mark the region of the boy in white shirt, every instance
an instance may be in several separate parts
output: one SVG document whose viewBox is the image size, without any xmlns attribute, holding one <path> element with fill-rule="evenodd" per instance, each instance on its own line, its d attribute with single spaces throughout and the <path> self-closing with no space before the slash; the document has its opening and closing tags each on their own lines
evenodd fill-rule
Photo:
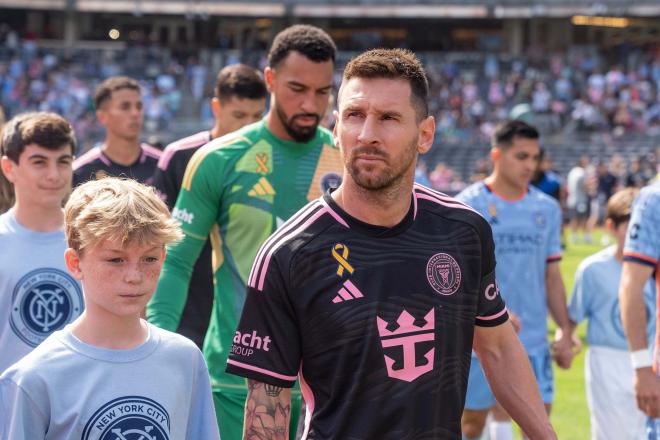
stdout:
<svg viewBox="0 0 660 440">
<path fill-rule="evenodd" d="M 19 440 L 63 439 L 102 440 L 141 438 L 156 440 L 201 439 L 219 440 L 208 374 L 202 354 L 192 342 L 181 336 L 154 327 L 139 317 L 155 289 L 165 254 L 165 245 L 179 239 L 181 235 L 179 227 L 153 189 L 131 180 L 107 178 L 83 184 L 74 191 L 65 207 L 65 230 L 69 247 L 64 254 L 67 267 L 73 276 L 82 282 L 86 309 L 74 323 L 53 334 L 30 354 L 4 372 L 0 379 L 0 438 Z"/>
</svg>

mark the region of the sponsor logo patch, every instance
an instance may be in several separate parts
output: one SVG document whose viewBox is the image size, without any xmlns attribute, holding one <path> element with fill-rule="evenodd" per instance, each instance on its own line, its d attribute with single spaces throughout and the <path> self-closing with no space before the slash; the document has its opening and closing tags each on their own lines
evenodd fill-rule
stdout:
<svg viewBox="0 0 660 440">
<path fill-rule="evenodd" d="M 191 225 L 194 220 L 195 216 L 194 213 L 190 212 L 184 208 L 180 209 L 175 207 L 172 212 L 172 217 L 182 222 Z"/>
<path fill-rule="evenodd" d="M 129 396 L 116 399 L 107 403 L 93 414 L 85 426 L 82 435 L 82 440 L 169 440 L 170 426 L 170 416 L 162 406 L 154 400 L 139 396 Z"/>
<path fill-rule="evenodd" d="M 427 278 L 432 288 L 437 292 L 443 295 L 451 295 L 457 292 L 460 286 L 461 280 L 461 271 L 459 266 L 455 259 L 450 255 L 445 253 L 439 253 L 432 256 L 428 261 L 426 269 Z"/>
<path fill-rule="evenodd" d="M 490 283 L 486 288 L 484 292 L 484 295 L 486 299 L 491 301 L 495 299 L 500 293 L 499 290 L 499 286 L 495 283 Z"/>
<path fill-rule="evenodd" d="M 70 275 L 60 270 L 52 268 L 42 268 L 30 272 L 20 279 L 13 290 L 10 323 L 11 328 L 20 339 L 32 347 L 36 347 L 53 332 L 62 328 L 82 312 L 84 305 L 80 286 Z"/>
<path fill-rule="evenodd" d="M 268 352 L 270 349 L 269 345 L 272 341 L 269 336 L 259 336 L 256 330 L 254 330 L 250 333 L 243 333 L 236 331 L 233 340 L 233 344 L 230 351 L 234 354 L 249 357 L 254 353 L 254 350 L 261 350 Z"/>
<path fill-rule="evenodd" d="M 387 372 L 389 377 L 408 382 L 412 382 L 422 375 L 434 369 L 434 348 L 430 348 L 424 355 L 425 362 L 421 365 L 417 365 L 416 358 L 416 344 L 424 342 L 433 342 L 435 338 L 435 309 L 431 309 L 424 317 L 424 324 L 415 326 L 415 318 L 404 309 L 396 321 L 397 328 L 391 331 L 387 329 L 388 322 L 377 316 L 377 325 L 382 347 L 387 348 L 400 346 L 402 359 L 397 365 L 403 364 L 402 368 L 394 369 L 395 359 L 387 355 L 384 356 Z"/>
</svg>

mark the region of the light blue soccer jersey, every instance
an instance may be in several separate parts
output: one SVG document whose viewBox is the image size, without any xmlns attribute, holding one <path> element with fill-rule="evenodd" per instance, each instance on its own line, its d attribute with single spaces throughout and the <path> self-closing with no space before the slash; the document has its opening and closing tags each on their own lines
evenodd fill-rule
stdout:
<svg viewBox="0 0 660 440">
<path fill-rule="evenodd" d="M 120 350 L 105 349 L 86 344 L 75 337 L 68 326 L 52 335 L 37 348 L 0 375 L 0 438 L 18 440 L 218 440 L 219 436 L 213 404 L 208 371 L 201 352 L 193 343 L 184 337 L 158 328 L 149 324 L 149 336 L 144 343 L 132 349 Z"/>
<path fill-rule="evenodd" d="M 53 332 L 62 328 L 81 314 L 84 304 L 80 285 L 67 271 L 63 255 L 67 246 L 63 230 L 46 233 L 32 231 L 19 224 L 16 219 L 12 210 L 0 215 L 0 373 L 34 349 Z"/>
<path fill-rule="evenodd" d="M 660 182 L 642 189 L 633 204 L 631 218 L 624 248 L 624 260 L 637 262 L 654 268 L 656 291 L 660 286 Z M 658 348 L 656 343 L 656 358 Z M 658 309 L 656 305 L 656 314 Z"/>
<path fill-rule="evenodd" d="M 622 265 L 615 257 L 616 246 L 611 246 L 588 257 L 580 264 L 577 270 L 572 294 L 569 304 L 569 314 L 572 321 L 579 323 L 584 319 L 588 319 L 586 340 L 589 345 L 603 346 L 623 350 L 629 350 L 623 329 L 618 292 L 618 288 L 621 275 Z M 655 333 L 655 309 L 656 293 L 654 284 L 649 280 L 644 289 L 649 347 L 653 344 L 653 340 Z"/>
<path fill-rule="evenodd" d="M 469 186 L 456 197 L 481 213 L 489 222 L 492 228 L 497 262 L 496 271 L 500 291 L 509 309 L 518 316 L 521 322 L 520 339 L 529 354 L 535 354 L 547 350 L 547 306 L 545 286 L 545 271 L 547 263 L 561 260 L 560 228 L 561 224 L 561 213 L 558 203 L 553 199 L 534 187 L 530 187 L 522 199 L 515 201 L 508 201 L 497 195 L 482 181 Z"/>
</svg>

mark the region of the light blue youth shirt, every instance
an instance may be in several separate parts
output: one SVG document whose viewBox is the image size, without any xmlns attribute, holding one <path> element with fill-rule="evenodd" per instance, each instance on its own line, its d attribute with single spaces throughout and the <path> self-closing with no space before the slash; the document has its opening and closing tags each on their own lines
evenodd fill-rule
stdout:
<svg viewBox="0 0 660 440">
<path fill-rule="evenodd" d="M 0 373 L 26 355 L 55 331 L 61 329 L 80 315 L 85 307 L 80 285 L 69 273 L 66 267 L 63 255 L 67 245 L 63 230 L 48 232 L 36 232 L 25 227 L 16 220 L 13 210 L 0 215 Z"/>
<path fill-rule="evenodd" d="M 580 264 L 577 270 L 572 294 L 569 304 L 569 314 L 572 321 L 579 324 L 583 319 L 588 319 L 586 340 L 589 345 L 603 346 L 628 351 L 628 344 L 623 329 L 618 292 L 619 283 L 621 275 L 622 265 L 615 257 L 616 246 L 611 246 L 588 257 Z M 649 346 L 653 345 L 653 340 L 655 333 L 655 310 L 656 292 L 653 283 L 649 280 L 644 289 L 644 296 L 646 308 L 648 339 Z"/>
<path fill-rule="evenodd" d="M 500 290 L 508 309 L 517 315 L 521 322 L 520 339 L 529 354 L 535 354 L 547 350 L 547 318 L 548 314 L 545 284 L 545 271 L 547 263 L 561 260 L 561 247 L 560 238 L 561 216 L 559 205 L 555 200 L 534 187 L 529 187 L 528 191 L 521 199 L 514 201 L 507 200 L 494 193 L 483 181 L 469 186 L 456 197 L 472 207 L 483 215 L 490 224 L 493 232 L 497 264 L 496 273 Z"/>
<path fill-rule="evenodd" d="M 130 440 L 134 439 L 165 440 L 218 440 L 219 436 L 207 367 L 200 351 L 193 343 L 184 337 L 148 324 L 149 336 L 144 343 L 134 348 L 123 350 L 101 348 L 89 345 L 76 338 L 69 326 L 54 333 L 32 352 L 4 372 L 0 377 L 0 438 L 16 440 Z"/>
</svg>

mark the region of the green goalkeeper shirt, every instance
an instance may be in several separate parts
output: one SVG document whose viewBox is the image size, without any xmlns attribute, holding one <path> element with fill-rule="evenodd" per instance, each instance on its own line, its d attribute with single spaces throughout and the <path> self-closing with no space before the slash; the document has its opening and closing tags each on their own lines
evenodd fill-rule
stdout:
<svg viewBox="0 0 660 440">
<path fill-rule="evenodd" d="M 147 308 L 148 320 L 159 327 L 172 331 L 176 330 L 184 307 L 193 266 L 208 236 L 211 241 L 213 254 L 214 290 L 215 299 L 209 327 L 203 346 L 214 389 L 242 391 L 246 389 L 245 380 L 224 372 L 245 298 L 247 280 L 254 260 L 261 245 L 280 225 L 307 203 L 318 198 L 327 188 L 339 186 L 343 167 L 339 150 L 333 146 L 331 133 L 319 127 L 316 137 L 306 144 L 278 139 L 266 127 L 264 120 L 210 142 L 195 153 L 188 164 L 173 214 L 181 223 L 185 239 L 168 248 L 167 255 L 155 294 Z M 254 338 L 253 350 L 264 349 L 258 338 Z"/>
</svg>

